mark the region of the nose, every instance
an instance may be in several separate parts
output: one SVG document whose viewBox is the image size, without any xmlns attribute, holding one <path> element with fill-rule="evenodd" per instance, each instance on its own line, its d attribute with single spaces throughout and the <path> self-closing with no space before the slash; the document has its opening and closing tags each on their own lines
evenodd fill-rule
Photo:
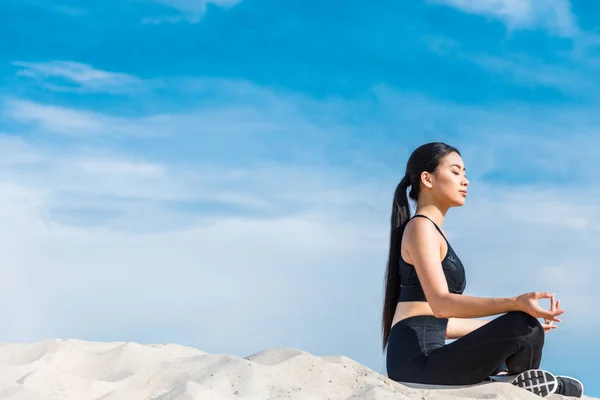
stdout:
<svg viewBox="0 0 600 400">
<path fill-rule="evenodd" d="M 465 177 L 462 183 L 463 186 L 467 187 L 469 186 L 469 182 L 467 178 Z"/>
</svg>

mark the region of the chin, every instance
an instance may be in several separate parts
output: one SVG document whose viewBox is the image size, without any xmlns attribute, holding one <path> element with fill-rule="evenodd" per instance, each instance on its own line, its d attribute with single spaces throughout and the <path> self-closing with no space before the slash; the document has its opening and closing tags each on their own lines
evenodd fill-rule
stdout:
<svg viewBox="0 0 600 400">
<path fill-rule="evenodd" d="M 462 198 L 458 200 L 451 206 L 454 207 L 460 207 L 464 206 L 466 202 L 466 198 Z"/>
</svg>

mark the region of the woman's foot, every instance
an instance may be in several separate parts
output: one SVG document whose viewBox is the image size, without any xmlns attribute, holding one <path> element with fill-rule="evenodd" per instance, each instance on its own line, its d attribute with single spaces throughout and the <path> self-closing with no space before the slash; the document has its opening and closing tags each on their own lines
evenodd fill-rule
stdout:
<svg viewBox="0 0 600 400">
<path fill-rule="evenodd" d="M 558 387 L 555 393 L 566 396 L 573 397 L 582 398 L 584 391 L 584 387 L 581 381 L 571 377 L 565 376 L 556 376 L 558 383 Z"/>
<path fill-rule="evenodd" d="M 554 375 L 547 371 L 536 369 L 524 371 L 523 373 L 516 375 L 511 383 L 516 386 L 523 388 L 540 396 L 545 397 L 555 393 L 557 390 L 559 385 L 558 380 Z"/>
<path fill-rule="evenodd" d="M 492 381 L 506 382 L 529 391 L 542 397 L 545 397 L 555 393 L 559 386 L 559 381 L 554 375 L 547 371 L 536 369 L 531 369 L 515 375 L 498 375 L 490 377 Z M 566 382 L 562 385 L 566 387 L 567 383 Z"/>
</svg>

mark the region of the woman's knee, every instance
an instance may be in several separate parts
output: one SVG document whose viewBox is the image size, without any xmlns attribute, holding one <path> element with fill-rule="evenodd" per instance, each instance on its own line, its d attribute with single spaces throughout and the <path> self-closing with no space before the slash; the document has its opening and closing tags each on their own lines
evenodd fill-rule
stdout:
<svg viewBox="0 0 600 400">
<path fill-rule="evenodd" d="M 529 337 L 533 342 L 543 342 L 545 335 L 543 327 L 539 321 L 539 320 L 527 313 L 519 311 L 506 313 L 506 317 L 510 319 L 510 323 L 518 337 L 523 336 Z"/>
</svg>

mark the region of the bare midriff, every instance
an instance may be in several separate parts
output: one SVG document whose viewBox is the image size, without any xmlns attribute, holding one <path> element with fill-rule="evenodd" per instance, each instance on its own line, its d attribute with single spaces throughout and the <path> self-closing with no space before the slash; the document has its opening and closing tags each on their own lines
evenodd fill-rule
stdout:
<svg viewBox="0 0 600 400">
<path fill-rule="evenodd" d="M 416 301 L 412 302 L 398 302 L 394 317 L 392 322 L 392 326 L 396 323 L 402 320 L 410 317 L 424 315 L 431 316 L 435 315 L 434 314 L 428 302 L 420 301 Z"/>
</svg>

